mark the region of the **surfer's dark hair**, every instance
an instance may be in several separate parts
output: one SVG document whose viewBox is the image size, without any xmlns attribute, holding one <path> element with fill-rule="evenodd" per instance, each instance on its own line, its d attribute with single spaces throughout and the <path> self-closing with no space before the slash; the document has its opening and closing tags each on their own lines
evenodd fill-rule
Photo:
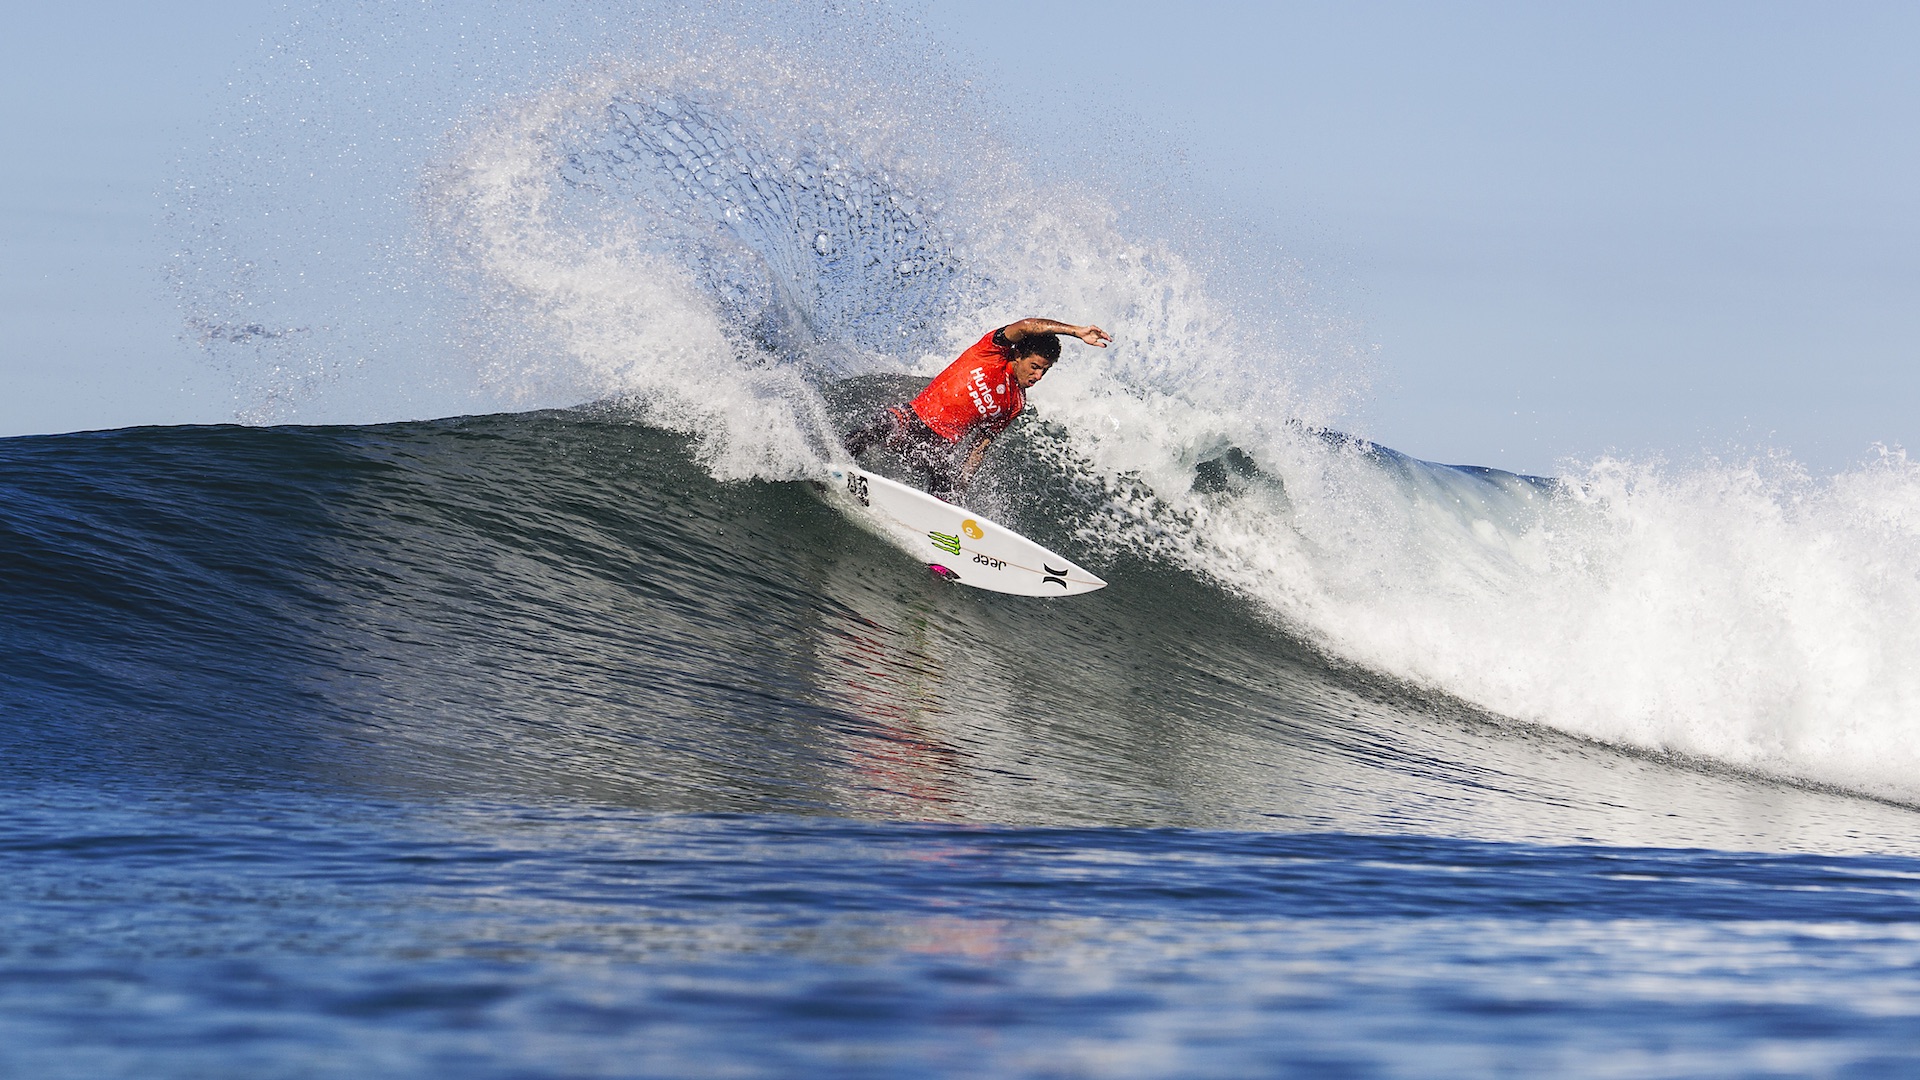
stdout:
<svg viewBox="0 0 1920 1080">
<path fill-rule="evenodd" d="M 1014 344 L 1014 353 L 1016 357 L 1024 355 L 1037 355 L 1045 359 L 1050 363 L 1057 361 L 1061 353 L 1061 347 L 1057 334 L 1034 334 L 1023 338 Z"/>
</svg>

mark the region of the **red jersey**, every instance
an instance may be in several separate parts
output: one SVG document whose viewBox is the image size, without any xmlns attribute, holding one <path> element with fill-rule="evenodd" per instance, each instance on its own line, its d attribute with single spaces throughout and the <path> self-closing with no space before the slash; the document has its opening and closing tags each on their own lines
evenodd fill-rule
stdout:
<svg viewBox="0 0 1920 1080">
<path fill-rule="evenodd" d="M 984 428 L 988 434 L 996 434 L 1005 429 L 1024 407 L 1024 394 L 1009 368 L 1015 351 L 1000 336 L 1000 329 L 986 334 L 930 382 L 910 406 L 927 427 L 951 442 L 959 442 L 977 428 Z"/>
</svg>

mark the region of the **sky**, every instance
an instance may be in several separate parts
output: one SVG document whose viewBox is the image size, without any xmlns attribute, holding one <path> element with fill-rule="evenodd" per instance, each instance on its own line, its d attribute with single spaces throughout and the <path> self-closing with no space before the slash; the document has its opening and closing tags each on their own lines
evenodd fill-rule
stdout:
<svg viewBox="0 0 1920 1080">
<path fill-rule="evenodd" d="M 1006 127 L 1042 148 L 1130 132 L 1113 153 L 1147 143 L 1177 162 L 1199 199 L 1231 216 L 1312 284 L 1312 301 L 1350 326 L 1374 359 L 1378 386 L 1353 423 L 1360 433 L 1421 458 L 1544 473 L 1606 453 L 1677 460 L 1786 452 L 1818 474 L 1848 468 L 1881 444 L 1920 445 L 1920 68 L 1909 55 L 1920 34 L 1920 6 L 1899 4 L 1163 3 L 972 0 L 919 8 L 928 29 L 969 70 Z M 300 8 L 220 1 L 179 6 L 80 0 L 63 6 L 11 4 L 0 54 L 0 139 L 0 426 L 0 436 L 141 424 L 231 421 L 236 406 L 227 380 L 186 337 L 161 272 L 170 240 L 160 216 L 165 195 L 232 105 L 235 83 Z"/>
<path fill-rule="evenodd" d="M 204 130 L 241 55 L 260 42 L 266 20 L 253 21 L 255 5 L 216 2 L 194 5 L 183 19 L 160 5 L 82 0 L 58 6 L 8 1 L 0 49 L 0 229 L 0 436 L 155 423 L 215 422 L 231 418 L 224 381 L 180 341 L 180 320 L 161 275 L 167 244 L 159 222 L 160 194 L 178 175 L 177 162 Z"/>
</svg>

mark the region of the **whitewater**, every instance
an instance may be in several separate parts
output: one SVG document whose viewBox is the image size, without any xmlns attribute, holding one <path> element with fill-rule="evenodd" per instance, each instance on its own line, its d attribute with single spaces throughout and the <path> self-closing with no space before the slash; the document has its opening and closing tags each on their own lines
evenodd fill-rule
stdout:
<svg viewBox="0 0 1920 1080">
<path fill-rule="evenodd" d="M 1569 462 L 1551 478 L 1416 460 L 1365 436 L 1368 352 L 1302 276 L 1147 160 L 1086 162 L 1029 146 L 895 8 L 576 6 L 535 15 L 470 4 L 304 18 L 276 43 L 168 198 L 183 328 L 234 381 L 237 423 L 0 439 L 0 845 L 1 1066 L 36 1076 L 609 1076 L 1882 1075 L 1914 1070 L 1920 779 L 1920 468 L 1894 447 L 1823 478 L 1784 458 Z M 908 396 L 984 331 L 1030 314 L 1101 325 L 1111 349 L 1066 348 L 975 487 L 978 507 L 1111 582 L 1072 601 L 1038 602 L 950 587 L 837 513 L 814 489 L 854 420 Z M 452 392 L 474 406 L 456 417 L 413 410 Z"/>
</svg>

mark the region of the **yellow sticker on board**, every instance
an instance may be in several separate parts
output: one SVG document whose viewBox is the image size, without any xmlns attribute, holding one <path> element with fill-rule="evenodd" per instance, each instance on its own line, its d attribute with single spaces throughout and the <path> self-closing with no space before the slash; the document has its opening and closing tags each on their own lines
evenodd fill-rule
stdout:
<svg viewBox="0 0 1920 1080">
<path fill-rule="evenodd" d="M 977 540 L 983 537 L 983 531 L 974 519 L 968 519 L 963 522 L 961 527 L 962 531 L 967 537 Z"/>
</svg>

